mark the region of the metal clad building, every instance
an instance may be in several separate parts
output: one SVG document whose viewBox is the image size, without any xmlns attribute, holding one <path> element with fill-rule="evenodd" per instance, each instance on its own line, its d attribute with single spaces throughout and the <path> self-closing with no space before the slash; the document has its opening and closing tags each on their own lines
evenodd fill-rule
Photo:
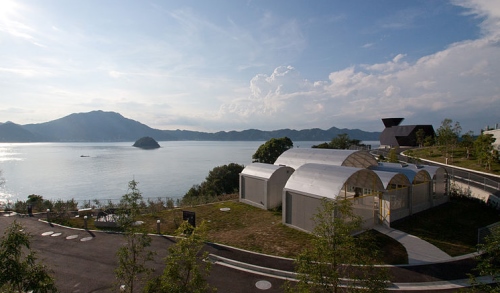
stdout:
<svg viewBox="0 0 500 293">
<path fill-rule="evenodd" d="M 445 168 L 395 163 L 379 163 L 369 152 L 361 150 L 301 149 L 286 150 L 276 161 L 274 165 L 258 163 L 254 163 L 246 167 L 240 175 L 240 201 L 265 209 L 282 206 L 282 222 L 287 225 L 305 231 L 312 232 L 315 225 L 313 218 L 319 211 L 322 199 L 336 200 L 340 198 L 352 200 L 354 213 L 363 219 L 363 229 L 369 229 L 378 224 L 390 225 L 390 223 L 431 207 L 448 201 L 448 178 Z"/>
<path fill-rule="evenodd" d="M 259 163 L 254 163 L 244 168 L 244 169 L 240 174 L 240 192 L 239 197 L 241 201 L 254 206 L 265 209 L 272 209 L 280 206 L 282 201 L 282 191 L 287 181 L 294 171 L 294 169 L 290 167 Z"/>
</svg>

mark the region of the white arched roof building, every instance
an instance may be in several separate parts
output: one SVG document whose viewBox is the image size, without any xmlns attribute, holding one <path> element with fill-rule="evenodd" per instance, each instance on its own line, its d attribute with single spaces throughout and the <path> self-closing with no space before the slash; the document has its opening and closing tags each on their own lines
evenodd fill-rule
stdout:
<svg viewBox="0 0 500 293">
<path fill-rule="evenodd" d="M 406 175 L 412 184 L 408 209 L 409 209 L 408 214 L 412 214 L 429 208 L 435 205 L 442 204 L 448 200 L 448 181 L 446 169 L 442 167 L 423 165 L 392 163 L 382 162 L 375 166 L 370 167 L 370 169 L 375 170 L 393 172 L 398 172 Z M 401 217 L 393 217 L 392 220 L 396 220 L 407 214 L 405 212 Z"/>
<path fill-rule="evenodd" d="M 298 168 L 285 185 L 285 190 L 291 190 L 309 195 L 313 197 L 317 197 L 335 199 L 346 194 L 342 192 L 347 182 L 351 185 L 383 191 L 384 189 L 383 184 L 377 174 L 371 170 L 351 167 L 347 167 L 310 163 L 312 164 L 305 164 Z"/>
<path fill-rule="evenodd" d="M 376 173 L 368 169 L 311 163 L 300 166 L 294 173 L 287 182 L 283 191 L 283 222 L 287 225 L 307 231 L 313 231 L 315 223 L 312 218 L 319 210 L 323 198 L 335 200 L 339 197 L 352 199 L 354 200 L 353 207 L 355 213 L 363 218 L 365 228 L 371 228 L 374 224 L 374 196 L 383 191 L 384 187 L 382 182 Z"/>
<path fill-rule="evenodd" d="M 410 179 L 409 181 L 408 177 L 401 173 L 390 172 L 377 170 L 373 170 L 375 174 L 377 174 L 383 185 L 385 190 L 389 190 L 390 189 L 394 186 L 410 186 L 411 184 Z"/>
<path fill-rule="evenodd" d="M 258 163 L 254 163 L 246 167 L 240 175 L 240 200 L 258 207 L 269 209 L 282 205 L 283 223 L 307 231 L 312 231 L 314 227 L 312 219 L 317 212 L 323 198 L 335 200 L 340 196 L 353 201 L 354 212 L 363 218 L 365 229 L 379 223 L 386 224 L 430 207 L 447 201 L 447 178 L 445 168 L 404 164 L 380 163 L 367 151 L 305 148 L 296 148 L 285 151 L 276 161 L 274 165 Z"/>
<path fill-rule="evenodd" d="M 379 196 L 378 209 L 379 207 L 378 216 L 378 221 L 390 227 L 390 222 L 408 216 L 410 213 L 410 192 L 412 184 L 406 174 L 393 172 L 377 170 L 373 170 L 380 178 L 384 186 L 384 192 Z"/>
<path fill-rule="evenodd" d="M 396 172 L 404 174 L 408 179 L 412 183 L 426 182 L 430 181 L 432 177 L 428 169 L 424 168 L 419 168 L 415 165 L 411 164 L 411 165 L 407 164 L 395 163 L 381 162 L 376 165 L 368 167 L 372 170 L 376 170 L 390 172 Z"/>
<path fill-rule="evenodd" d="M 260 163 L 254 163 L 244 168 L 240 175 L 240 182 L 239 195 L 240 201 L 265 209 L 272 209 L 280 206 L 282 202 L 282 191 L 287 181 L 294 171 L 295 170 L 289 167 Z"/>
<path fill-rule="evenodd" d="M 362 168 L 366 168 L 373 165 L 378 165 L 376 160 L 368 151 L 354 150 L 342 150 L 330 149 L 308 148 L 294 148 L 286 151 L 276 160 L 275 165 L 283 165 L 291 167 L 295 169 L 299 168 L 302 165 L 309 163 L 313 163 L 329 165 L 355 167 Z"/>
</svg>

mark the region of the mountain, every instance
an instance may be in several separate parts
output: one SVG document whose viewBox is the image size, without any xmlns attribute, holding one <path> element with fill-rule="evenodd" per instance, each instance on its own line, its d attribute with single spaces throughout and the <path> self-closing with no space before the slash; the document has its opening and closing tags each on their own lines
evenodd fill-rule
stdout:
<svg viewBox="0 0 500 293">
<path fill-rule="evenodd" d="M 31 132 L 27 130 L 20 125 L 10 122 L 0 123 L 0 142 L 30 142 L 41 141 L 44 139 L 38 136 Z"/>
<path fill-rule="evenodd" d="M 101 141 L 99 142 L 112 141 L 134 141 L 143 136 L 160 137 L 160 140 L 175 140 L 175 138 L 170 137 L 162 131 L 151 128 L 139 122 L 126 118 L 119 114 L 114 112 L 94 111 L 87 113 L 75 113 L 59 119 L 44 123 L 23 125 L 25 129 L 37 135 L 44 137 L 48 141 L 58 142 L 59 141 L 72 142 Z"/>
<path fill-rule="evenodd" d="M 270 131 L 252 129 L 241 131 L 235 131 L 210 133 L 184 130 L 158 130 L 134 120 L 126 118 L 116 112 L 93 111 L 86 113 L 74 113 L 59 119 L 43 123 L 35 124 L 19 125 L 12 122 L 0 123 L 0 142 L 102 142 L 135 141 L 139 138 L 147 136 L 159 141 L 179 140 L 232 141 L 266 141 L 272 138 L 277 138 L 287 136 L 293 141 L 328 141 L 342 133 L 346 133 L 352 138 L 367 141 L 379 140 L 380 132 L 367 132 L 357 129 L 341 129 L 334 127 L 324 130 L 318 128 L 302 130 L 285 129 Z"/>
</svg>

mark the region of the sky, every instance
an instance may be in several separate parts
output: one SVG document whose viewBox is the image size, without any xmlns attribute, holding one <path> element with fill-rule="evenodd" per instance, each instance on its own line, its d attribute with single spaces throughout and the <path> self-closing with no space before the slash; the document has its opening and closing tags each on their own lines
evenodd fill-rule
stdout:
<svg viewBox="0 0 500 293">
<path fill-rule="evenodd" d="M 250 129 L 273 130 L 279 129 L 342 128 L 383 131 L 382 118 L 399 117 L 405 118 L 402 124 L 432 124 L 436 130 L 445 118 L 461 123 L 463 132 L 472 131 L 477 134 L 482 129 L 500 122 L 500 0 L 405 1 L 395 0 L 303 0 L 253 0 L 167 1 L 95 0 L 77 1 L 55 0 L 0 0 L 0 122 L 9 121 L 20 124 L 43 123 L 75 113 L 89 112 L 94 110 L 113 111 L 157 129 L 180 129 L 212 132 Z"/>
</svg>

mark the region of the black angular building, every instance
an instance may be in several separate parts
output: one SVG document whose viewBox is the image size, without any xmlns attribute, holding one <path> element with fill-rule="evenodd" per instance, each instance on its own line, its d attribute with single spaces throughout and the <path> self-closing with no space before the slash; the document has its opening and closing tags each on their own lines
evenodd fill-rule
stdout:
<svg viewBox="0 0 500 293">
<path fill-rule="evenodd" d="M 418 146 L 416 134 L 419 129 L 423 129 L 425 133 L 425 137 L 430 136 L 435 136 L 435 132 L 432 125 L 399 125 L 405 118 L 383 118 L 382 120 L 385 126 L 385 128 L 380 136 L 380 143 L 381 147 L 409 147 Z"/>
</svg>

